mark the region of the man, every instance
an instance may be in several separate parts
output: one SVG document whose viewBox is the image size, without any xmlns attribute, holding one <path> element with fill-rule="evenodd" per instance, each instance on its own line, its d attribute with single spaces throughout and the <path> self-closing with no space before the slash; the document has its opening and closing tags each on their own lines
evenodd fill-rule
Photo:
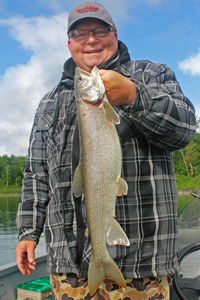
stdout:
<svg viewBox="0 0 200 300">
<path fill-rule="evenodd" d="M 192 139 L 196 128 L 194 109 L 189 100 L 184 96 L 172 70 L 165 65 L 144 61 L 131 61 L 127 47 L 118 40 L 115 25 L 109 13 L 101 4 L 91 1 L 84 1 L 73 8 L 69 15 L 68 26 L 68 46 L 72 57 L 66 61 L 62 78 L 58 86 L 43 98 L 37 110 L 30 139 L 29 154 L 25 171 L 22 202 L 19 206 L 17 220 L 19 231 L 19 241 L 16 251 L 16 260 L 22 274 L 28 274 L 35 269 L 34 250 L 44 229 L 47 244 L 48 270 L 51 276 L 53 299 L 109 299 L 152 299 L 156 295 L 163 299 L 169 299 L 170 275 L 179 270 L 177 255 L 178 248 L 177 231 L 177 198 L 172 156 L 172 152 L 186 146 Z M 108 246 L 108 250 L 126 279 L 127 289 L 121 288 L 109 278 L 104 281 L 95 295 L 89 295 L 87 284 L 88 265 L 91 257 L 91 246 L 90 239 L 84 235 L 87 224 L 84 199 L 74 198 L 71 186 L 74 172 L 79 160 L 79 141 L 73 79 L 76 66 L 90 72 L 94 66 L 98 67 L 106 89 L 107 98 L 120 117 L 120 124 L 116 126 L 120 139 L 123 156 L 122 177 L 127 181 L 129 189 L 127 196 L 118 197 L 116 204 L 116 212 L 117 220 L 125 231 L 130 241 L 130 247 L 120 246 Z"/>
</svg>

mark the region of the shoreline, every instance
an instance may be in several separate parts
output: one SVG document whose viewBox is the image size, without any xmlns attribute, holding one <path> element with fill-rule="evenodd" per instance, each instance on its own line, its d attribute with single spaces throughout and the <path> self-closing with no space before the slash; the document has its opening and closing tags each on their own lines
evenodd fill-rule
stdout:
<svg viewBox="0 0 200 300">
<path fill-rule="evenodd" d="M 199 191 L 200 189 L 198 188 L 196 189 L 188 190 L 184 190 L 184 189 L 179 192 L 178 191 L 178 195 L 190 195 L 192 191 Z"/>
<path fill-rule="evenodd" d="M 23 195 L 21 194 L 0 194 L 0 198 L 7 197 L 20 197 Z"/>
<path fill-rule="evenodd" d="M 176 194 L 180 195 L 190 195 L 191 190 L 181 190 L 181 191 Z"/>
<path fill-rule="evenodd" d="M 23 195 L 21 194 L 0 194 L 0 198 L 5 197 L 20 197 Z M 190 194 L 192 190 L 183 190 L 185 189 L 181 190 L 182 191 L 176 193 L 179 195 L 190 195 Z"/>
<path fill-rule="evenodd" d="M 182 189 L 182 190 L 178 192 L 177 190 L 177 194 L 179 195 L 190 195 L 190 194 L 192 190 L 196 190 L 198 191 L 200 190 L 199 186 L 198 188 L 190 190 Z M 20 197 L 23 195 L 21 194 L 1 194 L 1 191 L 0 193 L 0 198 L 5 197 Z"/>
</svg>

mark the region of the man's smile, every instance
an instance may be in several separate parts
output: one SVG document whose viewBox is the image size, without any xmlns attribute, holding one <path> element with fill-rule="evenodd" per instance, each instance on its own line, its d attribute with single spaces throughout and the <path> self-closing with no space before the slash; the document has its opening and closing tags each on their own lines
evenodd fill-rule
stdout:
<svg viewBox="0 0 200 300">
<path fill-rule="evenodd" d="M 99 53 L 103 50 L 101 49 L 97 49 L 93 50 L 85 51 L 85 53 L 89 54 L 98 53 Z"/>
<path fill-rule="evenodd" d="M 118 46 L 118 41 L 116 33 L 110 31 L 106 36 L 99 37 L 95 37 L 95 35 L 90 33 L 88 37 L 84 39 L 78 40 L 73 37 L 73 36 L 69 38 L 68 43 L 69 50 L 73 58 L 73 59 L 77 66 L 86 71 L 91 72 L 94 66 L 101 66 L 104 62 L 110 58 L 117 52 Z M 105 26 L 104 22 L 100 20 L 91 18 L 92 19 L 85 19 L 76 25 L 73 29 L 76 30 L 87 30 L 91 31 L 97 28 Z"/>
</svg>

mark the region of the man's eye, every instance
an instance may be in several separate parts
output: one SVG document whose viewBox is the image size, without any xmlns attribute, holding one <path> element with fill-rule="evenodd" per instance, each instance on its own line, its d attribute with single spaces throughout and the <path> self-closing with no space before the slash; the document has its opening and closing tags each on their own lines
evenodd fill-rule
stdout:
<svg viewBox="0 0 200 300">
<path fill-rule="evenodd" d="M 96 30 L 96 34 L 106 33 L 105 32 L 107 31 L 104 29 L 98 29 L 100 30 Z"/>
<path fill-rule="evenodd" d="M 82 31 L 77 31 L 76 34 L 78 36 L 85 36 L 87 33 L 88 32 Z"/>
</svg>

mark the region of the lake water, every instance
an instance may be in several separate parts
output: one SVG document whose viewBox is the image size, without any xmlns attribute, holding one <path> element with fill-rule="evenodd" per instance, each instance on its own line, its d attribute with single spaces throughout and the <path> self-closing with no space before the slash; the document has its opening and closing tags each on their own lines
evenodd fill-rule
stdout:
<svg viewBox="0 0 200 300">
<path fill-rule="evenodd" d="M 21 201 L 21 197 L 1 197 L 0 200 L 0 267 L 10 263 L 15 262 L 15 250 L 18 240 L 18 232 L 15 221 L 18 205 Z M 178 195 L 179 211 L 179 215 L 184 208 L 184 207 L 191 202 L 194 198 L 193 196 L 182 196 Z M 36 249 L 36 257 L 46 254 L 46 248 L 45 243 L 44 236 L 42 235 L 39 243 Z"/>
<path fill-rule="evenodd" d="M 21 197 L 0 197 L 0 267 L 7 264 L 14 262 L 15 262 L 15 249 L 18 242 L 18 230 L 16 226 L 16 222 L 15 222 L 18 205 L 21 201 Z M 36 249 L 36 257 L 47 254 L 46 253 L 46 249 L 45 242 L 43 234 L 40 239 L 40 241 Z"/>
</svg>

